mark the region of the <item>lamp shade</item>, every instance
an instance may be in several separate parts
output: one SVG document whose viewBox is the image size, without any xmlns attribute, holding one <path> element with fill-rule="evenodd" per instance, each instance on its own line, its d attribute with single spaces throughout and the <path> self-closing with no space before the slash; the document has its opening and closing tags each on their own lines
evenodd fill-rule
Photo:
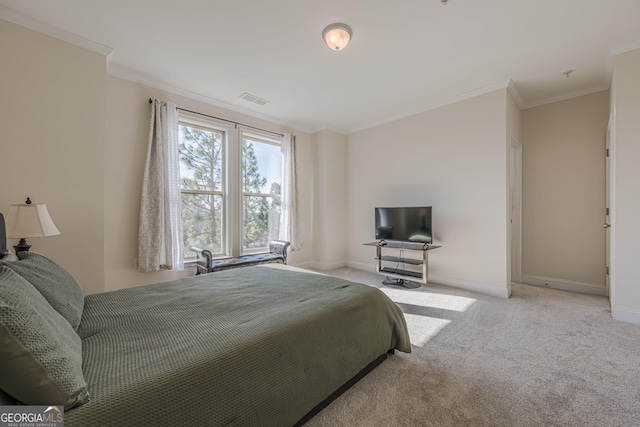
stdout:
<svg viewBox="0 0 640 427">
<path fill-rule="evenodd" d="M 7 230 L 7 238 L 29 238 L 51 236 L 61 234 L 55 225 L 49 214 L 46 204 L 11 204 L 6 218 Z"/>
<path fill-rule="evenodd" d="M 352 30 L 348 25 L 341 23 L 334 23 L 324 28 L 322 36 L 329 48 L 333 50 L 338 51 L 344 49 L 350 41 L 352 34 Z"/>
</svg>

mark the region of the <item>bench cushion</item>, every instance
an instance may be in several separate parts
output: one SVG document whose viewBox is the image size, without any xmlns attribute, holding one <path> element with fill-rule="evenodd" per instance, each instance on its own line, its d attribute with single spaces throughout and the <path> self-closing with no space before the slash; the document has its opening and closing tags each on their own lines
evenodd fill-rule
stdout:
<svg viewBox="0 0 640 427">
<path fill-rule="evenodd" d="M 215 271 L 224 269 L 263 263 L 276 262 L 284 263 L 284 256 L 270 253 L 261 253 L 263 254 L 245 255 L 240 257 L 217 260 L 212 262 L 212 270 Z"/>
</svg>

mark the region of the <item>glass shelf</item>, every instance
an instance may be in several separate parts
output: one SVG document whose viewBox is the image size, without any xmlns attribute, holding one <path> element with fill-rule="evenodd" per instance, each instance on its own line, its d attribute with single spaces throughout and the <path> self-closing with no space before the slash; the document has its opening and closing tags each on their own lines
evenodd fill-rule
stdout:
<svg viewBox="0 0 640 427">
<path fill-rule="evenodd" d="M 378 247 L 398 249 L 419 250 L 425 251 L 434 249 L 442 247 L 440 245 L 436 245 L 425 243 L 410 242 L 396 241 L 386 241 L 382 240 L 378 241 L 365 243 L 362 245 L 369 246 L 373 246 Z"/>
<path fill-rule="evenodd" d="M 376 272 L 387 277 L 383 284 L 400 284 L 405 286 L 405 281 L 410 282 L 417 282 L 418 284 L 427 284 L 428 280 L 428 251 L 441 247 L 440 245 L 436 245 L 425 243 L 397 241 L 389 241 L 382 240 L 378 241 L 365 243 L 362 245 L 376 247 Z M 416 266 L 421 266 L 421 271 L 415 271 L 397 268 L 398 264 L 404 264 Z M 414 251 L 421 253 L 420 257 L 412 258 L 404 256 L 403 250 Z M 382 255 L 383 249 L 389 249 L 400 250 L 400 256 L 394 255 Z M 396 263 L 396 267 L 388 266 L 383 266 L 383 262 L 392 263 Z M 394 281 L 391 279 L 398 279 Z"/>
</svg>

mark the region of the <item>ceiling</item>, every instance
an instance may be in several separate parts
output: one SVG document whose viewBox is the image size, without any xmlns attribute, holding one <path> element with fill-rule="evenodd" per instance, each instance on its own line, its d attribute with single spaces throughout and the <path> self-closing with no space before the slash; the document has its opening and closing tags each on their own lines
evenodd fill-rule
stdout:
<svg viewBox="0 0 640 427">
<path fill-rule="evenodd" d="M 326 128 L 348 133 L 425 110 L 512 83 L 512 91 L 521 109 L 606 89 L 609 85 L 614 53 L 640 47 L 640 0 L 450 0 L 446 6 L 439 0 L 326 0 L 322 1 L 302 0 L 0 0 L 0 17 L 108 54 L 108 73 L 197 98 L 306 131 L 313 131 Z M 320 36 L 325 25 L 336 22 L 347 23 L 353 30 L 352 42 L 341 52 L 330 51 Z M 239 98 L 245 92 L 270 101 L 262 106 Z M 574 70 L 567 78 L 562 72 Z"/>
</svg>

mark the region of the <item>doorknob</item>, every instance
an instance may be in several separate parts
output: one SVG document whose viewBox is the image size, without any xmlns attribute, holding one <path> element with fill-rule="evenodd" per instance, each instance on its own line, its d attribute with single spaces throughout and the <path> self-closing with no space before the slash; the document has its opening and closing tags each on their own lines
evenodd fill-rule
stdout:
<svg viewBox="0 0 640 427">
<path fill-rule="evenodd" d="M 603 223 L 603 228 L 610 228 L 611 226 L 611 224 L 605 223 L 604 225 Z"/>
</svg>

